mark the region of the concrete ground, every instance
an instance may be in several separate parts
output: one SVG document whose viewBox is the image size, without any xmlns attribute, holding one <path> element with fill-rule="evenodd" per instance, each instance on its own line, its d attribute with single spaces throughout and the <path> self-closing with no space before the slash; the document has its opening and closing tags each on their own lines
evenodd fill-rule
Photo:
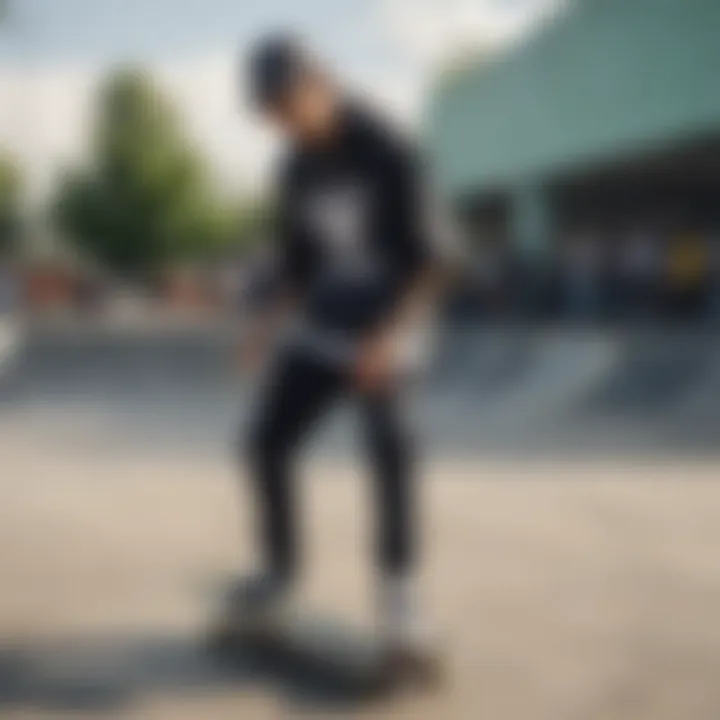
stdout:
<svg viewBox="0 0 720 720">
<path fill-rule="evenodd" d="M 546 337 L 482 336 L 461 339 L 432 388 L 427 407 L 430 464 L 424 469 L 425 563 L 422 585 L 444 639 L 450 668 L 449 685 L 435 696 L 402 698 L 366 707 L 340 704 L 320 688 L 244 666 L 230 669 L 213 662 L 202 646 L 203 631 L 226 578 L 251 564 L 252 510 L 232 462 L 229 443 L 242 414 L 243 389 L 230 379 L 226 344 L 194 335 L 166 338 L 154 330 L 146 336 L 93 334 L 84 339 L 51 334 L 37 337 L 0 382 L 0 718 L 263 719 L 293 716 L 521 720 L 718 720 L 720 713 L 720 500 L 717 397 L 720 349 L 714 336 Z M 307 569 L 302 591 L 304 604 L 367 625 L 372 615 L 371 493 L 351 452 L 347 422 L 331 422 L 303 482 Z"/>
<path fill-rule="evenodd" d="M 720 490 L 715 463 L 613 464 L 606 462 L 446 462 L 428 467 L 424 486 L 427 561 L 423 583 L 447 644 L 451 673 L 448 686 L 432 698 L 404 698 L 366 707 L 340 706 L 282 680 L 219 667 L 204 654 L 200 638 L 220 581 L 250 559 L 250 511 L 226 458 L 101 454 L 28 443 L 21 422 L 0 438 L 0 717 L 9 718 L 99 717 L 120 718 L 279 718 L 302 714 L 316 716 L 533 719 L 564 720 L 716 720 L 720 715 Z M 307 604 L 364 622 L 371 615 L 372 587 L 367 543 L 371 495 L 349 461 L 309 465 L 304 490 L 308 567 L 303 593 Z"/>
</svg>

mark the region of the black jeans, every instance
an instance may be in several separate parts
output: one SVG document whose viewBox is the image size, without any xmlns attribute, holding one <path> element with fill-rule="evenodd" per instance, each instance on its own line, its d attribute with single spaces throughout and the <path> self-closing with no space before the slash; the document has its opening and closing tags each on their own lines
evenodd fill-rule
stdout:
<svg viewBox="0 0 720 720">
<path fill-rule="evenodd" d="M 258 499 L 259 538 L 267 568 L 289 578 L 297 573 L 299 561 L 295 468 L 299 446 L 317 422 L 335 402 L 351 394 L 348 374 L 298 351 L 286 351 L 280 358 L 251 425 L 248 452 L 251 465 L 251 475 Z M 407 572 L 414 561 L 414 502 L 411 441 L 408 426 L 403 417 L 400 386 L 357 398 L 363 416 L 368 450 L 372 462 L 377 510 L 377 563 L 384 572 L 395 574 Z"/>
</svg>

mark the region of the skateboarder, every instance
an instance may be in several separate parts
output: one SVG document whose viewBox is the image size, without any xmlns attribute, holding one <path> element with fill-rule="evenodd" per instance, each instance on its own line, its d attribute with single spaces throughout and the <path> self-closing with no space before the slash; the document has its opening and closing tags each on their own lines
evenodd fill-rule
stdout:
<svg viewBox="0 0 720 720">
<path fill-rule="evenodd" d="M 264 574 L 241 583 L 230 610 L 259 622 L 269 622 L 286 608 L 299 568 L 294 475 L 297 449 L 307 433 L 335 402 L 347 396 L 357 400 L 364 419 L 377 496 L 377 561 L 380 578 L 378 607 L 381 635 L 389 649 L 415 653 L 426 651 L 426 633 L 415 602 L 417 550 L 415 451 L 401 403 L 412 354 L 412 329 L 426 327 L 439 284 L 435 217 L 431 210 L 420 161 L 412 147 L 396 130 L 344 93 L 331 75 L 292 38 L 272 36 L 257 44 L 249 64 L 249 83 L 256 108 L 285 136 L 289 145 L 277 186 L 279 223 L 277 243 L 282 293 L 257 317 L 247 339 L 247 364 L 259 363 L 282 318 L 295 318 L 272 364 L 266 386 L 243 445 L 243 459 L 249 461 L 256 498 Z"/>
</svg>

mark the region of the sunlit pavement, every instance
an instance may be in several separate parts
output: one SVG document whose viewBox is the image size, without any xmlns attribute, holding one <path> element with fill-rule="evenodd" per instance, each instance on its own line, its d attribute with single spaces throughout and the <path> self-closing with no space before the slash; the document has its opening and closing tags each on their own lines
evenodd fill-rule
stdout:
<svg viewBox="0 0 720 720">
<path fill-rule="evenodd" d="M 720 710 L 720 569 L 718 565 L 720 494 L 715 464 L 619 465 L 615 464 L 478 462 L 440 463 L 426 468 L 426 595 L 445 636 L 452 674 L 449 686 L 434 698 L 408 699 L 362 710 L 369 717 L 389 717 L 390 709 L 407 709 L 413 717 L 576 718 L 670 720 L 716 718 Z M 249 499 L 225 459 L 114 456 L 88 458 L 77 448 L 47 451 L 16 436 L 13 445 L 2 443 L 3 469 L 0 481 L 0 711 L 3 717 L 77 717 L 82 712 L 94 717 L 277 717 L 308 709 L 308 700 L 284 687 L 218 669 L 203 655 L 199 638 L 220 582 L 251 559 Z M 370 617 L 372 589 L 368 536 L 371 494 L 358 469 L 347 463 L 307 465 L 304 491 L 307 567 L 303 602 L 362 622 Z"/>
<path fill-rule="evenodd" d="M 469 367 L 446 375 L 450 380 L 430 399 L 430 436 L 424 478 L 425 593 L 449 654 L 449 685 L 433 698 L 408 698 L 357 710 L 359 717 L 469 718 L 603 720 L 716 720 L 720 715 L 720 563 L 720 507 L 719 460 L 707 454 L 659 452 L 663 443 L 655 402 L 659 382 L 665 392 L 674 381 L 675 414 L 693 434 L 698 430 L 687 418 L 713 420 L 717 414 L 707 392 L 715 378 L 712 361 L 698 357 L 695 346 L 679 357 L 660 356 L 653 385 L 625 394 L 646 412 L 634 415 L 614 393 L 629 377 L 648 376 L 647 361 L 611 341 L 554 339 L 540 344 L 528 370 L 523 342 L 507 356 L 494 343 L 492 363 L 479 350 L 455 355 Z M 78 363 L 74 352 L 36 356 L 30 374 L 13 376 L 0 404 L 0 717 L 275 718 L 300 712 L 340 714 L 326 699 L 239 668 L 231 672 L 214 664 L 203 650 L 202 633 L 224 580 L 252 563 L 252 520 L 249 491 L 234 463 L 233 442 L 246 407 L 247 387 L 215 377 L 216 357 L 165 352 L 178 361 L 169 364 L 153 353 L 129 357 L 122 346 L 101 350 L 93 364 Z M 306 534 L 303 603 L 367 625 L 372 615 L 373 578 L 371 561 L 372 490 L 351 442 L 351 427 L 334 422 L 304 469 L 302 503 Z M 627 444 L 610 443 L 606 434 L 574 456 L 563 409 L 588 383 L 603 388 L 585 429 L 606 431 L 594 409 L 611 410 L 607 423 Z M 635 454 L 624 452 L 649 425 L 652 441 Z M 562 444 L 551 443 L 540 431 L 554 421 Z M 193 384 L 181 380 L 185 371 L 206 379 Z M 512 382 L 496 389 L 508 367 Z M 705 371 L 703 388 L 689 381 Z"/>
</svg>

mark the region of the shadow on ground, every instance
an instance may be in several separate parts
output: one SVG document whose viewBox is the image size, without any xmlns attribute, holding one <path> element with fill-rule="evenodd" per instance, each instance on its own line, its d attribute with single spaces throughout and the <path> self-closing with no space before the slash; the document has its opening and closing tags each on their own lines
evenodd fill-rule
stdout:
<svg viewBox="0 0 720 720">
<path fill-rule="evenodd" d="M 172 695 L 179 699 L 216 692 L 266 691 L 293 706 L 316 711 L 350 709 L 367 703 L 369 699 L 306 668 L 254 653 L 249 650 L 222 655 L 211 650 L 200 637 L 178 634 L 124 636 L 124 635 L 56 640 L 51 643 L 23 643 L 0 647 L 0 714 L 9 709 L 26 709 L 51 713 L 95 714 L 104 712 L 131 711 L 142 703 L 155 697 Z"/>
</svg>

